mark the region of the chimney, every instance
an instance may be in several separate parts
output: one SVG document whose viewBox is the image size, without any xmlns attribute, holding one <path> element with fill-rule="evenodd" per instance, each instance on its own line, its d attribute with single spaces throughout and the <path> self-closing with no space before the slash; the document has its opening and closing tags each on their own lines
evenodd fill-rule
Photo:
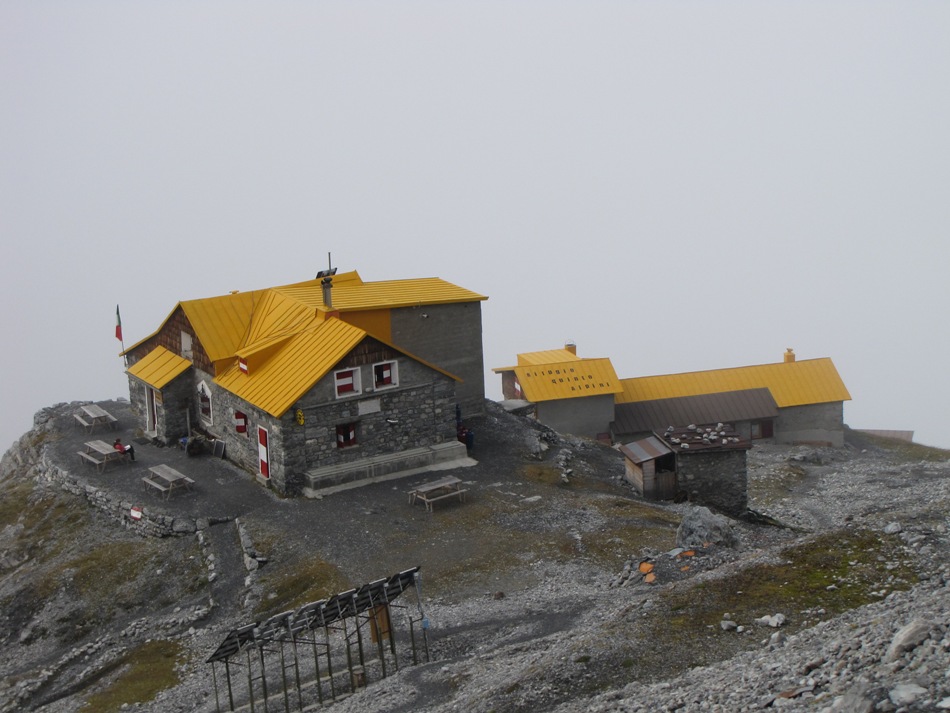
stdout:
<svg viewBox="0 0 950 713">
<path fill-rule="evenodd" d="M 577 354 L 576 345 L 573 341 L 568 341 L 565 345 L 565 350 L 575 355 Z"/>
<path fill-rule="evenodd" d="M 784 363 L 791 363 L 796 361 L 796 357 L 794 352 L 792 348 L 787 348 L 784 354 Z"/>
<path fill-rule="evenodd" d="M 332 286 L 332 277 L 326 276 L 321 282 L 324 303 L 327 309 L 332 309 L 332 298 L 331 294 Z"/>
</svg>

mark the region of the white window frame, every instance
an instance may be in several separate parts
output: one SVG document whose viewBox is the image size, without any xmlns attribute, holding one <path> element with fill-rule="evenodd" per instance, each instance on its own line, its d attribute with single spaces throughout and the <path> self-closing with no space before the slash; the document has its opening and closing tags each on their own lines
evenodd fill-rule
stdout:
<svg viewBox="0 0 950 713">
<path fill-rule="evenodd" d="M 341 369 L 334 371 L 334 391 L 337 399 L 347 398 L 362 394 L 361 375 L 361 371 L 359 367 L 353 367 L 355 368 Z M 340 388 L 345 382 L 346 374 L 352 374 L 352 389 L 346 390 L 341 392 Z"/>
<path fill-rule="evenodd" d="M 201 421 L 208 425 L 214 425 L 214 408 L 213 404 L 212 393 L 206 382 L 202 380 L 198 385 L 197 389 L 198 395 L 198 414 Z M 206 416 L 202 411 L 201 407 L 202 401 L 202 397 L 206 397 L 208 402 L 208 413 Z"/>
<path fill-rule="evenodd" d="M 379 362 L 373 364 L 372 369 L 374 390 L 382 390 L 397 387 L 399 383 L 398 372 L 398 362 L 395 360 L 388 360 Z M 381 385 L 376 382 L 376 368 L 385 365 L 389 365 L 391 374 L 390 379 L 390 383 Z"/>
</svg>

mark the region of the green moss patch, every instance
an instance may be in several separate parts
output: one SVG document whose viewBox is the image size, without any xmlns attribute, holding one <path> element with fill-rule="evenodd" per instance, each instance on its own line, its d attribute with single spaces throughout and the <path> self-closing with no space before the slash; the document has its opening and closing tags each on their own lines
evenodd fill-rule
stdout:
<svg viewBox="0 0 950 713">
<path fill-rule="evenodd" d="M 338 568 L 318 557 L 313 557 L 302 562 L 288 563 L 274 569 L 269 568 L 261 579 L 263 591 L 262 599 L 255 608 L 255 616 L 262 619 L 300 606 L 307 603 L 324 599 L 355 586 L 345 579 Z"/>
<path fill-rule="evenodd" d="M 907 461 L 925 461 L 940 462 L 950 460 L 950 450 L 943 449 L 905 441 L 900 439 L 893 439 L 861 432 L 846 428 L 845 435 L 847 442 L 857 448 L 876 448 L 892 454 L 899 459 Z"/>
<path fill-rule="evenodd" d="M 758 565 L 703 583 L 682 582 L 660 595 L 656 607 L 648 612 L 631 609 L 620 627 L 631 626 L 627 645 L 611 655 L 594 690 L 629 680 L 631 675 L 642 681 L 674 676 L 691 667 L 711 664 L 760 643 L 773 629 L 755 630 L 755 619 L 780 612 L 788 618 L 782 630 L 789 634 L 815 622 L 880 599 L 880 590 L 909 589 L 918 579 L 908 563 L 904 562 L 899 539 L 868 531 L 844 530 L 825 534 L 785 550 L 779 563 Z M 752 636 L 723 631 L 718 624 L 726 613 L 738 624 L 753 628 Z M 632 671 L 612 664 L 626 658 L 637 662 Z"/>
<path fill-rule="evenodd" d="M 522 466 L 520 473 L 522 478 L 528 482 L 568 490 L 599 491 L 610 491 L 615 489 L 613 485 L 600 479 L 594 478 L 575 472 L 570 474 L 566 482 L 562 476 L 561 467 L 545 463 L 530 463 Z"/>
<path fill-rule="evenodd" d="M 159 692 L 177 685 L 180 679 L 176 669 L 184 662 L 184 654 L 179 642 L 152 640 L 126 653 L 99 673 L 96 680 L 111 679 L 107 685 L 89 696 L 82 710 L 109 713 L 120 710 L 123 704 L 145 703 L 153 700 Z"/>
</svg>

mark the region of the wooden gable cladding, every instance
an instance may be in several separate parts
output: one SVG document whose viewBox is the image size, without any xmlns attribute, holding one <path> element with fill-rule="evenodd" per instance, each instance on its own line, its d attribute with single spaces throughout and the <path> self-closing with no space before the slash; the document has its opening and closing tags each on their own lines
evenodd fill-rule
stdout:
<svg viewBox="0 0 950 713">
<path fill-rule="evenodd" d="M 379 362 L 396 360 L 399 355 L 397 351 L 371 337 L 367 337 L 358 345 L 339 363 L 338 368 L 353 368 L 366 365 L 371 365 Z"/>
<path fill-rule="evenodd" d="M 181 333 L 185 332 L 191 335 L 192 345 L 190 361 L 199 369 L 207 373 L 214 373 L 214 368 L 205 350 L 179 304 L 163 325 L 159 332 L 139 344 L 129 353 L 135 363 L 160 345 L 174 354 L 182 355 L 182 344 Z"/>
</svg>

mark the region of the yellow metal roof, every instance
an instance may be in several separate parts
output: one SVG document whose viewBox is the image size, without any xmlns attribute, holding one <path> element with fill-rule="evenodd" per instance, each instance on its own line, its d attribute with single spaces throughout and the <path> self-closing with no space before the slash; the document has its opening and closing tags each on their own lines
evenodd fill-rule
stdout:
<svg viewBox="0 0 950 713">
<path fill-rule="evenodd" d="M 627 403 L 688 396 L 692 396 L 758 388 L 768 388 L 778 408 L 850 400 L 850 395 L 830 358 L 815 359 L 666 375 L 622 379 L 622 394 L 617 397 L 617 403 Z"/>
<path fill-rule="evenodd" d="M 348 273 L 345 280 L 334 277 L 331 294 L 332 310 L 340 312 L 477 301 L 485 300 L 487 297 L 437 278 L 424 278 L 370 282 L 350 278 L 356 273 Z M 304 304 L 325 311 L 321 280 L 313 280 L 273 289 Z"/>
<path fill-rule="evenodd" d="M 549 350 L 517 354 L 517 362 L 519 366 L 525 366 L 560 363 L 581 360 L 576 354 L 566 349 Z"/>
<path fill-rule="evenodd" d="M 549 364 L 553 364 L 577 360 L 581 359 L 575 353 L 565 349 L 555 349 L 542 351 L 523 353 L 517 355 L 517 366 L 523 366 Z M 503 367 L 494 367 L 491 371 L 498 373 L 515 370 L 515 366 L 507 366 Z"/>
<path fill-rule="evenodd" d="M 311 306 L 306 305 L 276 290 L 268 290 L 263 293 L 254 308 L 243 344 L 247 346 L 289 336 L 314 325 L 315 321 L 322 321 L 324 316 Z"/>
<path fill-rule="evenodd" d="M 156 389 L 161 389 L 191 366 L 191 362 L 159 345 L 126 371 L 126 372 Z"/>
<path fill-rule="evenodd" d="M 251 404 L 276 417 L 280 417 L 315 384 L 334 368 L 336 364 L 366 336 L 366 332 L 332 317 L 291 337 L 269 358 L 252 366 L 247 374 L 243 373 L 237 363 L 215 378 L 216 383 Z"/>
<path fill-rule="evenodd" d="M 597 395 L 621 393 L 622 387 L 609 359 L 604 358 L 574 359 L 540 365 L 514 367 L 514 372 L 521 386 L 526 399 L 536 403 L 546 401 Z"/>
<path fill-rule="evenodd" d="M 232 356 L 246 338 L 255 306 L 264 296 L 264 291 L 238 292 L 222 296 L 185 301 L 180 303 L 202 346 L 212 361 L 217 361 Z"/>
<path fill-rule="evenodd" d="M 282 416 L 289 408 L 321 379 L 325 377 L 340 361 L 369 334 L 365 331 L 336 318 L 318 322 L 295 335 L 269 343 L 264 347 L 242 351 L 241 355 L 247 354 L 248 374 L 242 371 L 237 360 L 213 381 L 219 385 L 255 406 L 276 417 Z M 458 378 L 445 371 L 387 343 L 392 348 L 452 378 Z"/>
<path fill-rule="evenodd" d="M 315 321 L 324 319 L 329 311 L 324 304 L 321 280 L 315 279 L 284 286 L 179 302 L 175 309 L 181 308 L 194 329 L 202 346 L 213 363 L 233 357 L 240 348 L 277 335 L 288 335 L 313 326 Z M 426 278 L 371 282 L 364 282 L 356 271 L 333 275 L 332 310 L 341 312 L 386 309 L 399 307 L 466 302 L 486 300 L 484 296 L 437 278 Z M 127 353 L 160 331 L 155 332 L 122 352 Z M 174 309 L 165 320 L 162 326 L 174 315 Z"/>
<path fill-rule="evenodd" d="M 127 349 L 126 353 L 161 331 L 180 307 L 218 373 L 215 381 L 232 392 L 275 416 L 279 416 L 370 332 L 329 316 L 331 312 L 324 304 L 321 280 L 315 279 L 285 286 L 180 302 L 157 332 Z M 332 311 L 384 311 L 396 307 L 478 301 L 487 298 L 437 278 L 427 278 L 366 283 L 353 271 L 333 276 Z M 239 369 L 239 359 L 244 359 L 251 373 L 245 374 Z M 388 334 L 373 334 L 376 339 L 388 344 Z M 452 377 L 458 378 L 413 356 L 416 360 Z"/>
</svg>

